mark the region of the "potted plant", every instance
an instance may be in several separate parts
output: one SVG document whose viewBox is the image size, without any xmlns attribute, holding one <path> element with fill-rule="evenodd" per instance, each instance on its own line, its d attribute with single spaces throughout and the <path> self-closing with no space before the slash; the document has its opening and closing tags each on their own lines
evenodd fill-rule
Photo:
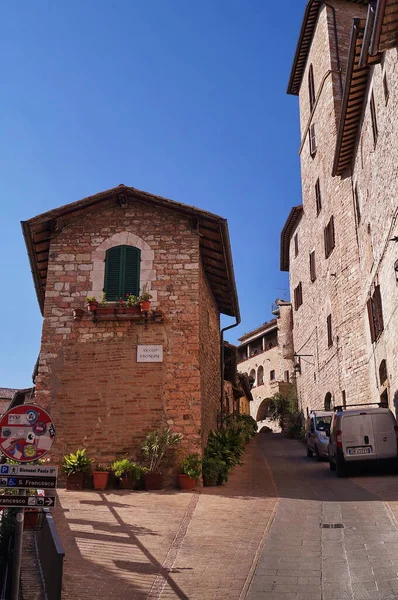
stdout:
<svg viewBox="0 0 398 600">
<path fill-rule="evenodd" d="M 163 474 L 162 469 L 165 465 L 166 460 L 171 450 L 175 449 L 181 441 L 182 436 L 179 434 L 173 434 L 169 428 L 165 428 L 162 432 L 155 430 L 147 434 L 142 447 L 142 451 L 147 460 L 148 472 L 144 474 L 145 482 L 145 490 L 157 490 L 163 488 Z"/>
<path fill-rule="evenodd" d="M 128 459 L 125 458 L 114 461 L 111 465 L 111 469 L 117 479 L 118 479 L 120 488 L 123 489 L 132 489 L 135 479 L 135 475 L 136 467 L 135 463 Z"/>
<path fill-rule="evenodd" d="M 149 310 L 150 308 L 150 300 L 152 299 L 152 295 L 149 293 L 148 286 L 146 283 L 143 287 L 143 289 L 142 293 L 139 297 L 139 303 L 141 311 L 145 312 Z"/>
<path fill-rule="evenodd" d="M 101 300 L 98 306 L 97 310 L 97 314 L 114 314 L 115 312 L 115 306 L 110 305 L 109 306 L 106 298 L 106 294 L 107 293 L 103 292 L 101 298 Z"/>
<path fill-rule="evenodd" d="M 87 296 L 85 300 L 86 304 L 87 307 L 90 312 L 94 312 L 97 310 L 98 306 L 98 302 L 95 296 Z"/>
<path fill-rule="evenodd" d="M 86 448 L 82 449 L 78 449 L 75 454 L 71 453 L 63 457 L 62 467 L 67 476 L 66 485 L 66 490 L 82 490 L 83 488 L 85 474 L 89 471 L 92 461 L 86 454 Z"/>
<path fill-rule="evenodd" d="M 97 464 L 94 470 L 92 470 L 94 490 L 106 490 L 109 481 L 110 469 L 109 465 Z"/>
<path fill-rule="evenodd" d="M 201 474 L 202 461 L 199 453 L 191 453 L 186 456 L 182 463 L 182 469 L 183 473 L 177 476 L 179 485 L 180 488 L 184 490 L 191 490 L 195 488 L 198 480 Z"/>
<path fill-rule="evenodd" d="M 126 298 L 126 313 L 129 314 L 140 314 L 140 301 L 138 297 L 132 294 L 128 294 Z"/>
</svg>

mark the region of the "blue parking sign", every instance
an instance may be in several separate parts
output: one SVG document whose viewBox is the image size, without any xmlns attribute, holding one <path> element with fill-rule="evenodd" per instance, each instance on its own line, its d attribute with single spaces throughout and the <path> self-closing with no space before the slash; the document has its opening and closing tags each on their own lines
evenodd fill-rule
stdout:
<svg viewBox="0 0 398 600">
<path fill-rule="evenodd" d="M 9 466 L 7 465 L 1 465 L 0 473 L 3 474 L 7 474 L 9 471 Z"/>
</svg>

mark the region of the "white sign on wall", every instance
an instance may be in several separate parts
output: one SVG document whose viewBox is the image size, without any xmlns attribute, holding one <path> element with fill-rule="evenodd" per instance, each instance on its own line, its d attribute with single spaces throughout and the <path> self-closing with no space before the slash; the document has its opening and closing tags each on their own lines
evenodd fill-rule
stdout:
<svg viewBox="0 0 398 600">
<path fill-rule="evenodd" d="M 163 345 L 137 345 L 137 362 L 163 362 Z"/>
</svg>

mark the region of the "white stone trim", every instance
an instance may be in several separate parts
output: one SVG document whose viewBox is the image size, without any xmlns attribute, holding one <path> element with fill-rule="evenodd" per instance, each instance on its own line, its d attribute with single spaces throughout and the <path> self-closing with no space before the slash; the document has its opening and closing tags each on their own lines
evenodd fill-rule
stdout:
<svg viewBox="0 0 398 600">
<path fill-rule="evenodd" d="M 153 302 L 157 302 L 157 291 L 152 289 L 152 283 L 156 278 L 156 272 L 153 268 L 154 252 L 145 240 L 130 232 L 125 231 L 121 233 L 117 233 L 111 236 L 104 241 L 93 251 L 91 256 L 93 268 L 90 273 L 91 289 L 88 295 L 93 295 L 100 301 L 104 285 L 105 267 L 105 258 L 107 249 L 121 245 L 127 245 L 136 247 L 141 250 L 140 277 L 140 292 L 145 284 L 153 297 Z"/>
</svg>

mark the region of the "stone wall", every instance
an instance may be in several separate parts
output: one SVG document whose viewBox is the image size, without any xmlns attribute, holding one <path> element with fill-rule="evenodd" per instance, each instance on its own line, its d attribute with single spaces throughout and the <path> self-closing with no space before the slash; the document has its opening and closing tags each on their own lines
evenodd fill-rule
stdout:
<svg viewBox="0 0 398 600">
<path fill-rule="evenodd" d="M 209 326 L 203 326 L 203 309 L 199 310 L 200 300 L 209 294 L 201 273 L 198 236 L 192 231 L 189 220 L 175 212 L 135 201 L 134 206 L 124 210 L 110 201 L 76 218 L 67 219 L 61 232 L 51 240 L 39 369 L 36 385 L 36 402 L 50 409 L 58 432 L 53 453 L 57 461 L 64 453 L 82 447 L 99 460 L 136 451 L 145 435 L 151 429 L 166 425 L 183 434 L 187 449 L 200 451 L 202 439 L 202 405 L 206 408 L 205 430 L 214 422 L 215 380 L 218 374 L 219 352 L 218 314 L 212 300 L 208 299 Z M 164 312 L 164 323 L 150 323 L 146 325 L 131 321 L 110 321 L 94 322 L 87 312 L 80 321 L 73 321 L 73 308 L 84 308 L 84 297 L 99 286 L 94 273 L 99 256 L 110 240 L 116 244 L 135 235 L 147 254 L 143 260 L 152 262 L 145 275 L 153 296 L 153 304 Z M 137 344 L 163 344 L 164 356 L 163 363 L 136 363 Z M 208 356 L 203 368 L 206 374 L 210 368 L 216 369 L 208 388 L 204 389 L 205 376 L 199 373 L 204 353 L 200 348 L 200 336 L 207 346 Z"/>
<path fill-rule="evenodd" d="M 317 151 L 314 157 L 310 155 L 308 139 L 305 140 L 301 156 L 301 169 L 304 213 L 296 231 L 298 238 L 298 255 L 295 257 L 294 236 L 292 236 L 290 251 L 290 285 L 292 298 L 296 287 L 301 281 L 302 287 L 303 303 L 294 313 L 294 348 L 297 354 L 304 355 L 301 359 L 301 373 L 297 379 L 298 395 L 302 408 L 323 408 L 326 394 L 331 392 L 335 405 L 342 402 L 344 391 L 347 403 L 366 402 L 369 398 L 368 369 L 365 347 L 364 306 L 357 301 L 361 295 L 361 276 L 359 266 L 359 251 L 355 233 L 355 217 L 351 178 L 331 178 L 336 139 L 338 112 L 340 108 L 341 89 L 338 74 L 328 75 L 328 71 L 336 69 L 337 57 L 334 35 L 333 10 L 324 6 L 321 10 L 309 55 L 300 93 L 300 119 L 302 136 L 307 126 L 310 113 L 308 86 L 308 69 L 313 64 L 316 95 L 324 83 L 313 119 L 316 130 Z M 335 0 L 331 3 L 336 9 L 339 55 L 344 75 L 353 17 L 366 15 L 364 7 L 342 1 Z M 333 215 L 336 245 L 329 257 L 325 257 L 324 230 Z M 315 250 L 316 280 L 310 281 L 309 254 Z M 315 188 L 318 177 L 321 191 L 322 207 L 317 215 Z M 332 346 L 328 345 L 327 316 L 332 315 Z"/>
</svg>

